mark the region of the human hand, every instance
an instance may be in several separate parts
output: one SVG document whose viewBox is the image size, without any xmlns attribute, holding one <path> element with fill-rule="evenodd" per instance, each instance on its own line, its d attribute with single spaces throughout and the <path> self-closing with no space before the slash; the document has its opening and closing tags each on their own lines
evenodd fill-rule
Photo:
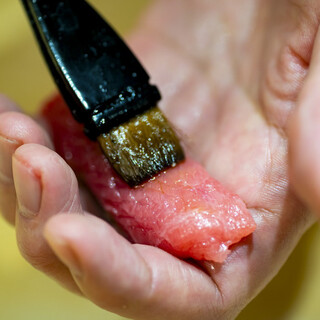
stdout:
<svg viewBox="0 0 320 320">
<path fill-rule="evenodd" d="M 249 1 L 231 5 L 223 1 L 177 1 L 159 1 L 132 38 L 133 46 L 162 90 L 164 98 L 162 106 L 168 116 L 183 135 L 192 152 L 216 178 L 244 199 L 256 219 L 258 227 L 251 240 L 237 245 L 223 265 L 201 263 L 202 269 L 177 259 L 158 249 L 139 245 L 131 245 L 104 222 L 85 213 L 100 214 L 94 202 L 82 187 L 80 197 L 74 173 L 51 149 L 51 143 L 46 132 L 34 121 L 21 113 L 7 113 L 14 108 L 11 102 L 1 100 L 2 112 L 0 119 L 0 134 L 10 140 L 1 139 L 2 170 L 7 178 L 1 185 L 1 195 L 5 189 L 11 196 L 1 200 L 2 210 L 7 219 L 13 222 L 16 191 L 20 202 L 39 213 L 26 217 L 27 210 L 20 206 L 15 222 L 18 240 L 22 253 L 31 264 L 55 278 L 66 287 L 85 296 L 103 308 L 137 319 L 231 319 L 256 295 L 278 270 L 312 220 L 304 207 L 298 202 L 288 182 L 286 125 L 290 110 L 294 108 L 306 74 L 317 27 L 317 22 L 309 17 L 317 11 L 312 7 L 309 12 L 301 3 Z M 20 144 L 35 143 L 20 147 L 14 154 L 13 165 L 16 190 L 12 187 L 11 156 Z M 42 236 L 44 227 L 49 246 Z M 301 30 L 305 30 L 304 36 L 299 37 Z M 283 20 L 281 13 L 288 18 Z"/>
</svg>

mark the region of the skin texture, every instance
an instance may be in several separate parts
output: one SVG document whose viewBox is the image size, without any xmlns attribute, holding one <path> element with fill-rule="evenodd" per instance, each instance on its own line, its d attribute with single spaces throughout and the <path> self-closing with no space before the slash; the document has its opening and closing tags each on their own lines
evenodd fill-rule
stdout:
<svg viewBox="0 0 320 320">
<path fill-rule="evenodd" d="M 318 133 L 320 65 L 320 41 L 317 35 L 320 18 L 320 2 L 315 0 L 247 0 L 230 2 L 222 0 L 159 0 L 154 3 L 131 38 L 130 43 L 162 91 L 164 98 L 160 106 L 178 130 L 190 154 L 202 163 L 210 173 L 232 191 L 240 195 L 247 204 L 257 223 L 257 229 L 253 236 L 235 247 L 224 264 L 192 263 L 181 261 L 158 249 L 140 245 L 131 245 L 105 222 L 89 213 L 99 216 L 101 212 L 84 188 L 79 189 L 74 173 L 57 154 L 52 151 L 50 139 L 44 129 L 4 97 L 0 98 L 0 195 L 0 204 L 4 217 L 16 227 L 18 243 L 22 254 L 33 266 L 53 277 L 68 289 L 83 295 L 101 307 L 134 319 L 233 319 L 239 312 L 275 275 L 313 219 L 306 206 L 320 212 L 320 178 Z"/>
</svg>

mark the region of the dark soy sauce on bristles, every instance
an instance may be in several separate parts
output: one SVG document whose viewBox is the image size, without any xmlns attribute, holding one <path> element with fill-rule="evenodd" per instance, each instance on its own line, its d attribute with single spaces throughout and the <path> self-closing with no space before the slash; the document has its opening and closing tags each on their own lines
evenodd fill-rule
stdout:
<svg viewBox="0 0 320 320">
<path fill-rule="evenodd" d="M 109 132 L 98 137 L 98 140 L 102 149 L 115 171 L 132 187 L 139 185 L 148 180 L 160 172 L 184 160 L 184 153 L 179 141 L 173 130 L 161 111 L 157 107 L 153 107 L 120 126 L 113 129 Z"/>
</svg>

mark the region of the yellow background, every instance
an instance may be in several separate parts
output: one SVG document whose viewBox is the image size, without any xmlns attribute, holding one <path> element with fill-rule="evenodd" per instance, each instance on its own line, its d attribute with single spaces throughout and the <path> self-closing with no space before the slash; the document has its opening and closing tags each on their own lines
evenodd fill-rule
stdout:
<svg viewBox="0 0 320 320">
<path fill-rule="evenodd" d="M 84 299 L 75 296 L 67 292 L 28 265 L 20 256 L 16 247 L 14 230 L 0 219 L 0 320 L 80 320 L 85 319 L 98 320 L 123 319 L 99 309 Z M 320 268 L 320 235 L 318 227 L 314 227 L 303 239 L 281 272 L 263 292 L 243 311 L 237 320 L 275 320 L 279 319 L 298 320 L 316 320 L 320 319 Z M 10 96 L 28 111 L 34 111 L 43 100 L 55 89 L 36 46 L 29 26 L 18 0 L 0 0 L 0 91 Z M 129 30 L 142 9 L 150 0 L 96 0 L 92 2 L 107 19 L 123 34 Z"/>
</svg>

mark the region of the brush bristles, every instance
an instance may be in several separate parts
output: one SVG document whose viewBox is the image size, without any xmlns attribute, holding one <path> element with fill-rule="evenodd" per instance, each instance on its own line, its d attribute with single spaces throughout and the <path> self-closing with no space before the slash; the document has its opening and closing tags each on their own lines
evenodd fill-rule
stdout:
<svg viewBox="0 0 320 320">
<path fill-rule="evenodd" d="M 113 129 L 108 133 L 99 136 L 98 140 L 102 149 L 115 171 L 131 186 L 137 186 L 148 180 L 167 168 L 171 167 L 184 160 L 184 153 L 179 141 L 170 125 L 160 110 L 156 106 L 139 115 L 127 122 Z"/>
</svg>

